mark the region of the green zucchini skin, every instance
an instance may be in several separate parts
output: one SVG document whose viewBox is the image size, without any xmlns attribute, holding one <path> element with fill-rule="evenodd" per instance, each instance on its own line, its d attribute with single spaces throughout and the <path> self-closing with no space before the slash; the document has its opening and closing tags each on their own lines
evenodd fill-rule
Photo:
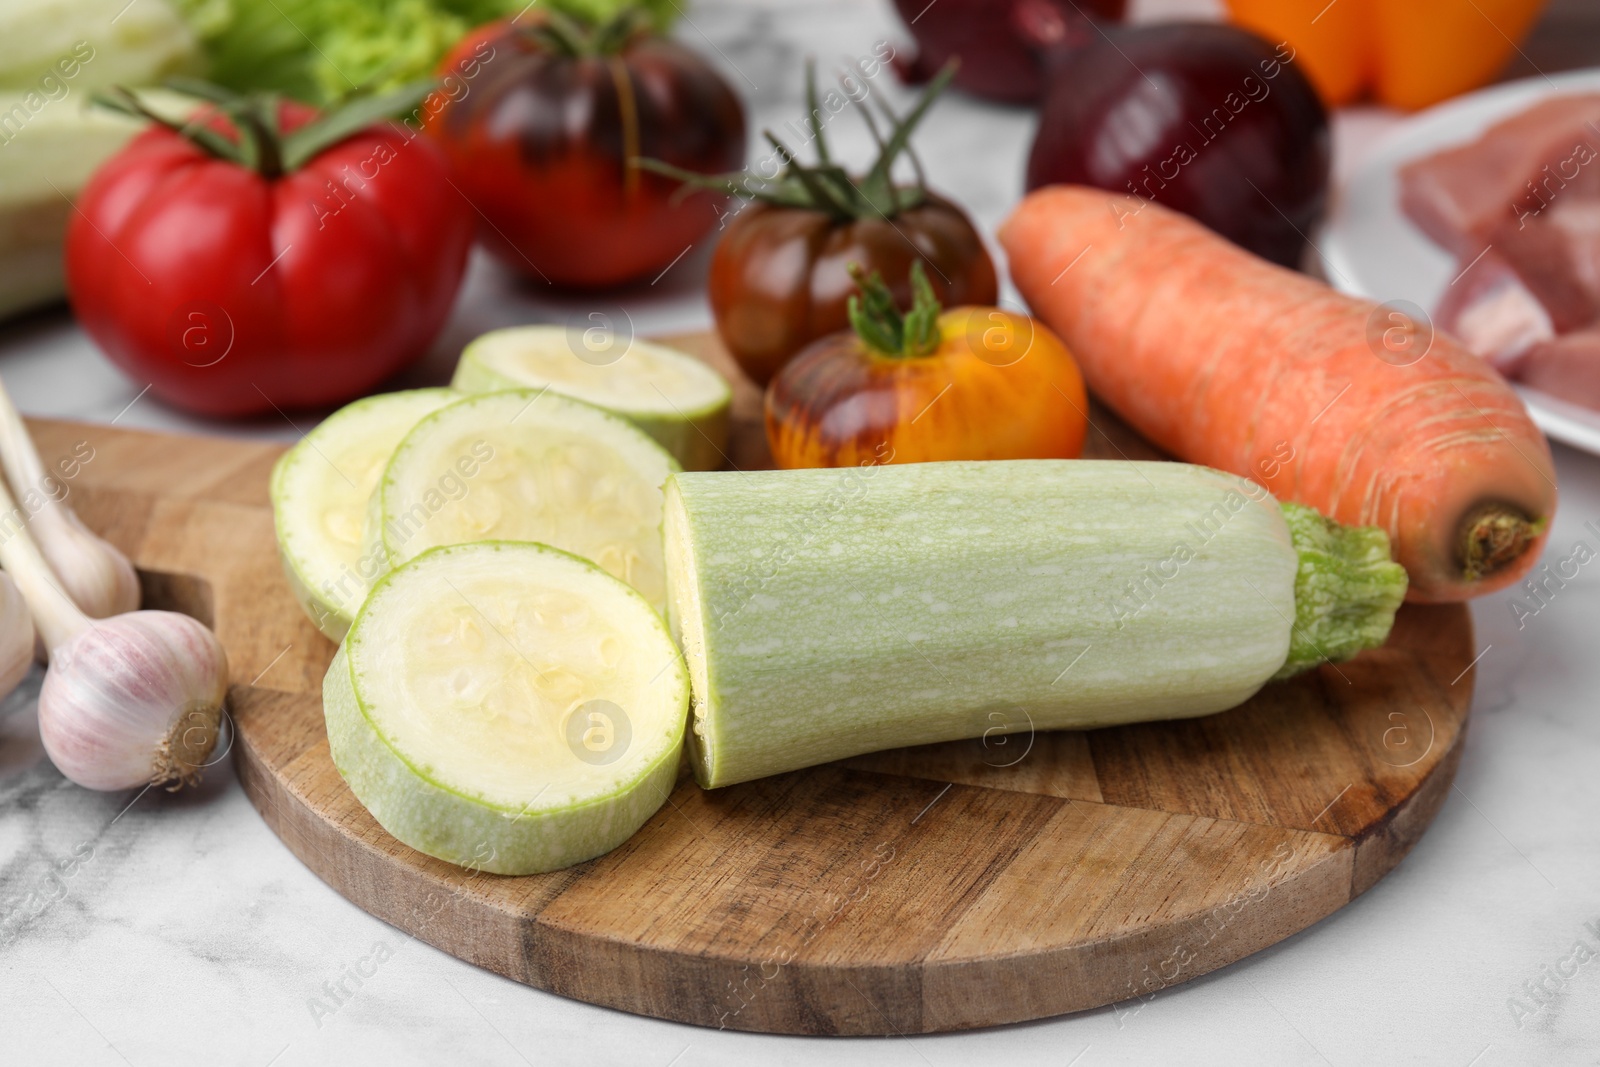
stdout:
<svg viewBox="0 0 1600 1067">
<path fill-rule="evenodd" d="M 377 733 L 360 705 L 345 648 L 341 646 L 331 663 L 323 685 L 324 712 L 331 753 L 336 768 L 369 813 L 393 837 L 418 851 L 461 866 L 494 874 L 523 875 L 558 870 L 609 852 L 627 840 L 661 805 L 676 781 L 680 748 L 673 745 L 625 794 L 558 811 L 521 814 L 496 808 L 442 787 L 411 767 Z"/>
<path fill-rule="evenodd" d="M 373 580 L 368 568 L 388 569 L 387 553 L 378 545 L 365 544 L 363 556 L 352 559 L 335 574 L 316 579 L 314 559 L 326 563 L 325 550 L 316 539 L 306 545 L 302 525 L 294 522 L 301 509 L 321 509 L 330 503 L 325 494 L 307 495 L 306 470 L 335 473 L 334 492 L 348 487 L 352 494 L 371 492 L 352 483 L 333 458 L 351 441 L 384 441 L 379 450 L 396 448 L 405 431 L 394 432 L 394 422 L 384 416 L 397 411 L 414 413 L 411 424 L 440 407 L 463 397 L 457 391 L 444 388 L 425 388 L 369 396 L 345 405 L 311 430 L 275 462 L 269 484 L 279 554 L 290 589 L 311 622 L 332 641 L 342 641 Z"/>
<path fill-rule="evenodd" d="M 380 579 L 330 664 L 323 683 L 323 708 L 332 761 L 354 795 L 389 835 L 420 852 L 457 865 L 494 874 L 523 875 L 553 871 L 600 856 L 624 843 L 662 806 L 676 783 L 682 748 L 680 720 L 673 722 L 669 744 L 640 735 L 640 743 L 659 745 L 660 751 L 627 783 L 607 795 L 557 807 L 511 809 L 456 790 L 404 756 L 382 735 L 358 686 L 358 669 L 375 599 L 410 568 L 454 557 L 492 552 L 504 554 L 506 571 L 515 576 L 543 557 L 593 572 L 599 579 L 627 590 L 649 622 L 649 638 L 638 650 L 644 655 L 673 650 L 661 618 L 645 599 L 589 561 L 543 544 L 513 542 L 481 542 L 434 548 Z M 686 709 L 690 692 L 683 664 L 675 655 L 656 676 L 680 709 Z"/>
<path fill-rule="evenodd" d="M 731 389 L 726 389 L 719 397 L 703 405 L 686 410 L 647 412 L 606 405 L 592 398 L 576 397 L 632 423 L 662 446 L 686 470 L 716 470 L 726 465 L 726 449 L 730 431 Z M 494 369 L 472 354 L 476 341 L 467 347 L 454 372 L 451 387 L 464 393 L 479 393 L 547 387 L 545 382 L 530 382 Z M 558 386 L 547 386 L 557 393 L 564 391 Z"/>
<path fill-rule="evenodd" d="M 726 785 L 876 750 L 1005 732 L 1074 728 L 1207 715 L 1242 703 L 1286 664 L 1295 610 L 1297 551 L 1277 501 L 1255 484 L 1211 469 L 1166 462 L 1037 460 L 762 472 L 681 473 L 668 480 L 665 522 L 670 623 L 687 656 L 694 692 L 691 764 L 703 787 Z"/>
</svg>

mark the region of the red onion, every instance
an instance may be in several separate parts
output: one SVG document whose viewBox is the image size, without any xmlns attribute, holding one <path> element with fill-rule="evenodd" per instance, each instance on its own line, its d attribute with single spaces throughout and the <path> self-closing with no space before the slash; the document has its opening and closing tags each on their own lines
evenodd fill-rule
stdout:
<svg viewBox="0 0 1600 1067">
<path fill-rule="evenodd" d="M 1213 23 L 1167 23 L 1113 28 L 1085 39 L 1059 29 L 1065 45 L 1049 52 L 1050 81 L 1027 171 L 1027 189 L 1058 183 L 1082 184 L 1152 200 L 1194 217 L 1223 236 L 1274 262 L 1294 267 L 1324 206 L 1330 167 L 1330 136 L 1326 111 L 1286 45 L 1276 46 L 1244 30 Z"/>
<path fill-rule="evenodd" d="M 1121 19 L 1127 0 L 978 0 L 895 0 L 895 5 L 916 40 L 918 50 L 914 58 L 896 61 L 897 69 L 908 82 L 920 83 L 929 79 L 953 56 L 962 60 L 954 84 L 972 94 L 1007 103 L 1031 103 L 1043 97 L 1046 82 L 1044 65 L 1039 54 L 1041 42 L 1040 25 L 1067 24 L 1086 34 L 1095 34 L 1088 17 L 1110 22 Z"/>
</svg>

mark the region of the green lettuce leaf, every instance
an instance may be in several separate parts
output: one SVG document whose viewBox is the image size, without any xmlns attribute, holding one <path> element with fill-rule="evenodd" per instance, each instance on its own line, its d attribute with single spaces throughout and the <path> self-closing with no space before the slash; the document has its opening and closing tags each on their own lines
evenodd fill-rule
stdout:
<svg viewBox="0 0 1600 1067">
<path fill-rule="evenodd" d="M 211 79 L 236 90 L 272 90 L 313 103 L 324 104 L 358 89 L 383 91 L 429 76 L 442 55 L 470 29 L 485 22 L 521 12 L 529 6 L 525 0 L 175 0 L 202 44 Z M 604 18 L 631 4 L 630 0 L 538 0 L 579 18 Z M 649 12 L 658 28 L 666 28 L 676 10 L 671 0 L 648 0 L 637 5 Z"/>
</svg>

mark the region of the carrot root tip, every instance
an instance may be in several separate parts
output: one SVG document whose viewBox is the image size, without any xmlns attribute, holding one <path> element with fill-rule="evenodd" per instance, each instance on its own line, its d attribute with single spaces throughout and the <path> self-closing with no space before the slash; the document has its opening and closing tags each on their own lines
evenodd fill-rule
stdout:
<svg viewBox="0 0 1600 1067">
<path fill-rule="evenodd" d="M 1457 553 L 1463 579 L 1471 583 L 1491 576 L 1521 558 L 1543 532 L 1548 520 L 1533 520 L 1519 509 L 1503 503 L 1489 503 L 1473 509 L 1461 524 Z"/>
</svg>

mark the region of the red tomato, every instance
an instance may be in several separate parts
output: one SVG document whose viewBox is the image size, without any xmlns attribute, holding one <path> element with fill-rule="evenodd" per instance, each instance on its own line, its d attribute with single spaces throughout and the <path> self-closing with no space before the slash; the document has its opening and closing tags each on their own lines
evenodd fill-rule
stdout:
<svg viewBox="0 0 1600 1067">
<path fill-rule="evenodd" d="M 694 52 L 662 37 L 639 33 L 619 39 L 615 53 L 592 54 L 593 48 L 568 44 L 532 15 L 521 24 L 497 23 L 474 32 L 450 53 L 439 68 L 450 103 L 430 114 L 426 128 L 446 150 L 463 191 L 481 213 L 483 244 L 511 269 L 542 282 L 596 289 L 654 275 L 669 266 L 717 223 L 725 197 L 705 191 L 683 191 L 678 181 L 633 166 L 631 160 L 642 156 L 706 175 L 735 170 L 744 164 L 745 118 L 739 98 L 715 70 Z"/>
<path fill-rule="evenodd" d="M 126 374 L 172 404 L 208 415 L 231 416 L 335 404 L 363 394 L 422 355 L 445 322 L 463 274 L 474 226 L 471 208 L 451 186 L 444 157 L 428 139 L 394 123 L 367 127 L 319 153 L 294 172 L 270 175 L 209 153 L 179 134 L 158 126 L 138 136 L 95 174 L 79 199 L 67 236 L 66 261 L 71 302 L 82 326 Z M 278 114 L 285 132 L 303 125 L 316 115 L 309 108 L 285 103 Z M 234 138 L 231 124 L 218 119 L 210 127 Z"/>
</svg>

